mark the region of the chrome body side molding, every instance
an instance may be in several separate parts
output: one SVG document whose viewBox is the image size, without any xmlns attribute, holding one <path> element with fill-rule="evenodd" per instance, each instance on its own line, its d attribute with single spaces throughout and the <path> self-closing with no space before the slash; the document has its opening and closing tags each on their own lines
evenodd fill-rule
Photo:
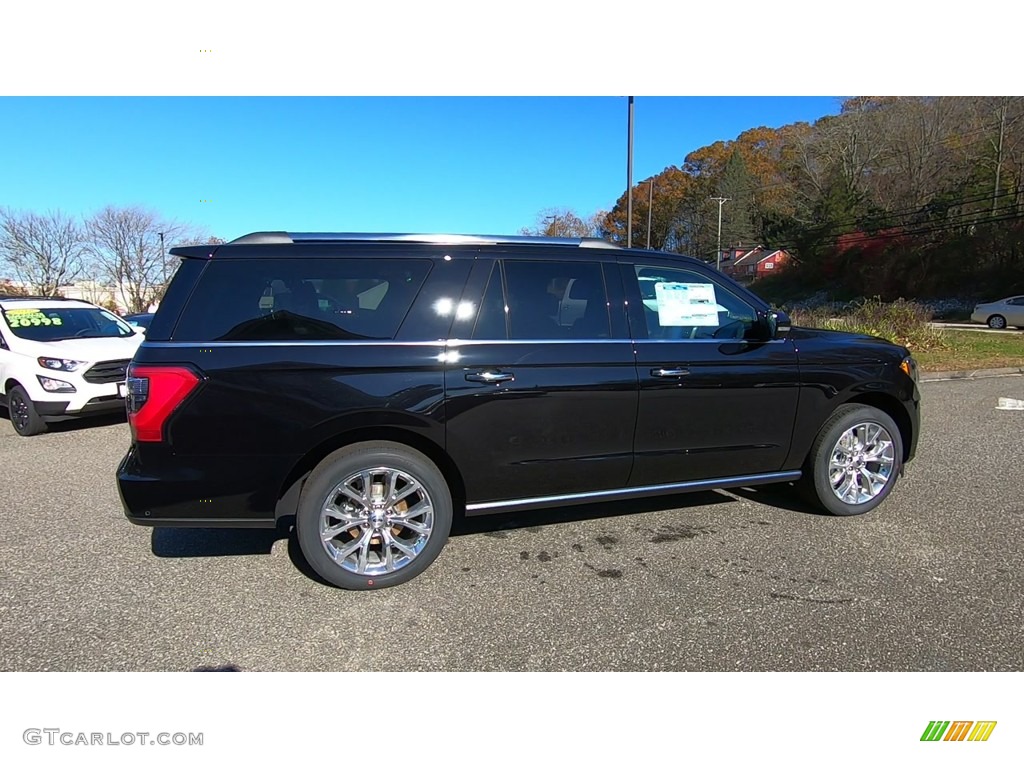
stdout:
<svg viewBox="0 0 1024 768">
<path fill-rule="evenodd" d="M 657 485 L 632 487 L 600 491 L 467 504 L 466 511 L 468 516 L 510 511 L 594 502 L 613 501 L 639 497 L 660 495 L 782 482 L 795 481 L 801 477 L 801 470 L 739 476 Z"/>
</svg>

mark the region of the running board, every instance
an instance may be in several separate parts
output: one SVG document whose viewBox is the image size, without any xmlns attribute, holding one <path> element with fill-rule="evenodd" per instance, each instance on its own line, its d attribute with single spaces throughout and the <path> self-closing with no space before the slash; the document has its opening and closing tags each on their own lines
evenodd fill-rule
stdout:
<svg viewBox="0 0 1024 768">
<path fill-rule="evenodd" d="M 659 485 L 643 486 L 600 491 L 468 504 L 466 508 L 466 515 L 470 516 L 532 508 L 539 508 L 593 502 L 613 501 L 639 497 L 654 496 L 705 490 L 713 490 L 762 484 L 795 481 L 801 477 L 801 470 L 748 475 Z"/>
</svg>

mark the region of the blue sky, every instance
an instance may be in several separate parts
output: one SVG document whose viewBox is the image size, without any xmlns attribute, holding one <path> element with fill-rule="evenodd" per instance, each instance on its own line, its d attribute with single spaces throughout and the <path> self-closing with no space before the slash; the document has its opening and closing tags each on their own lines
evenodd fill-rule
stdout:
<svg viewBox="0 0 1024 768">
<path fill-rule="evenodd" d="M 256 230 L 511 233 L 533 224 L 541 209 L 567 206 L 583 216 L 612 206 L 626 185 L 627 105 L 626 97 L 82 97 L 0 97 L 0 206 L 39 211 L 58 209 L 83 216 L 106 205 L 140 205 L 228 240 Z M 634 105 L 634 181 L 681 163 L 688 152 L 721 139 L 732 139 L 748 128 L 814 120 L 838 111 L 840 100 L 832 97 L 636 97 Z"/>
</svg>

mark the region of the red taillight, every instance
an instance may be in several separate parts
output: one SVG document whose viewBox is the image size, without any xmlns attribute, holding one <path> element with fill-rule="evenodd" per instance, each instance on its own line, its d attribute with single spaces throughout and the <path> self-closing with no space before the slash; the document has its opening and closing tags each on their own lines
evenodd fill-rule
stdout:
<svg viewBox="0 0 1024 768">
<path fill-rule="evenodd" d="M 164 439 L 163 428 L 168 418 L 200 381 L 199 375 L 186 367 L 131 365 L 128 372 L 127 411 L 134 439 L 139 442 L 160 442 Z"/>
</svg>

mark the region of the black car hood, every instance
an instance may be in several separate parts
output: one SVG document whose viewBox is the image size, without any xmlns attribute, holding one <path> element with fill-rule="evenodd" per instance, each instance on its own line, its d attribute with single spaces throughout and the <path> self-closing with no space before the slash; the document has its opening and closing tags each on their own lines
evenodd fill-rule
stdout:
<svg viewBox="0 0 1024 768">
<path fill-rule="evenodd" d="M 797 339 L 817 338 L 836 343 L 867 343 L 898 346 L 883 338 L 862 334 L 842 331 L 794 326 L 791 330 L 790 338 Z"/>
<path fill-rule="evenodd" d="M 878 359 L 889 360 L 893 358 L 901 359 L 910 353 L 906 348 L 882 338 L 857 333 L 813 328 L 793 327 L 788 337 L 800 346 L 802 342 L 818 347 L 817 342 L 821 344 L 821 349 L 856 351 Z"/>
</svg>

